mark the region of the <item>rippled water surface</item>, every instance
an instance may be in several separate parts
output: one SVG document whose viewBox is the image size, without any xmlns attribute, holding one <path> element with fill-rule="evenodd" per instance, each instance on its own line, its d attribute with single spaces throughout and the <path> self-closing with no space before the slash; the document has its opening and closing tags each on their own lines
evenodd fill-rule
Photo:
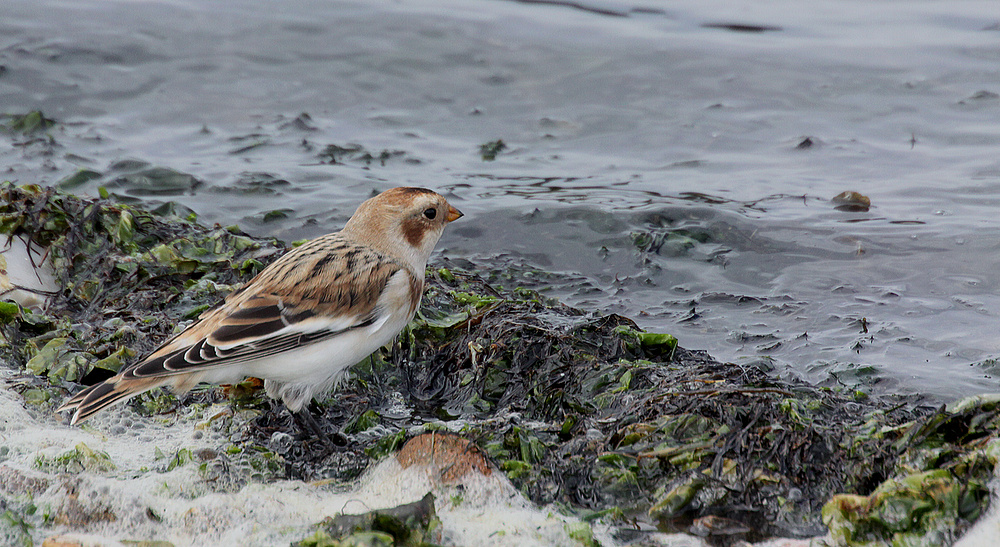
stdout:
<svg viewBox="0 0 1000 547">
<path fill-rule="evenodd" d="M 22 183 L 60 184 L 74 192 L 95 195 L 102 186 L 122 200 L 189 207 L 205 222 L 237 223 L 252 233 L 292 240 L 339 229 L 358 203 L 377 189 L 415 184 L 441 190 L 468 215 L 444 236 L 438 260 L 469 261 L 500 282 L 511 277 L 579 306 L 631 316 L 647 329 L 675 333 L 683 344 L 738 363 L 760 362 L 781 375 L 948 400 L 966 394 L 997 390 L 1000 260 L 1000 8 L 993 2 L 934 1 L 582 2 L 571 5 L 500 1 L 330 2 L 7 0 L 0 23 L 0 112 L 15 114 L 38 110 L 59 122 L 46 137 L 5 134 L 0 149 L 3 178 Z M 838 210 L 829 198 L 848 190 L 868 195 L 873 206 L 866 212 Z M 479 146 L 500 139 L 507 145 L 492 162 L 484 159 Z"/>
</svg>

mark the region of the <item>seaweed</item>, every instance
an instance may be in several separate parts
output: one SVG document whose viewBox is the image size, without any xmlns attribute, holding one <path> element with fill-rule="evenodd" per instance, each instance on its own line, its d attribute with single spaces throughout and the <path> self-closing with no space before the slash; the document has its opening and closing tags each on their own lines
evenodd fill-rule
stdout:
<svg viewBox="0 0 1000 547">
<path fill-rule="evenodd" d="M 508 147 L 502 139 L 499 139 L 487 142 L 482 144 L 479 148 L 481 159 L 484 161 L 494 161 L 499 153 L 508 148 Z"/>
<path fill-rule="evenodd" d="M 394 347 L 385 350 L 354 370 L 358 377 L 341 395 L 323 405 L 330 424 L 376 410 L 383 430 L 398 435 L 453 421 L 523 493 L 538 504 L 557 503 L 596 513 L 611 511 L 628 519 L 647 520 L 662 529 L 707 534 L 705 522 L 728 522 L 751 540 L 772 536 L 813 537 L 830 529 L 848 539 L 887 541 L 900 530 L 898 525 L 851 536 L 842 531 L 853 521 L 877 516 L 833 511 L 843 491 L 867 496 L 890 490 L 892 495 L 924 500 L 921 485 L 951 492 L 915 505 L 914 511 L 933 514 L 903 531 L 915 535 L 947 529 L 947 537 L 958 538 L 990 502 L 986 485 L 996 459 L 987 448 L 1000 415 L 994 402 L 968 402 L 951 410 L 926 407 L 919 400 L 885 396 L 857 400 L 855 394 L 777 378 L 758 368 L 719 363 L 704 353 L 680 348 L 670 335 L 642 332 L 631 320 L 617 315 L 597 316 L 550 301 L 527 289 L 499 291 L 471 272 L 450 268 L 430 269 L 424 303 L 418 316 Z M 306 447 L 289 466 L 290 477 L 310 478 L 322 459 Z M 933 484 L 906 477 L 938 469 Z M 403 418 L 393 413 L 401 396 L 411 412 Z M 348 450 L 358 450 L 369 441 L 354 439 Z"/>
<path fill-rule="evenodd" d="M 41 111 L 32 111 L 25 114 L 13 115 L 8 114 L 0 115 L 0 119 L 7 121 L 0 123 L 1 128 L 11 133 L 24 135 L 28 136 L 38 132 L 42 132 L 52 128 L 56 124 L 55 120 L 48 118 Z"/>
<path fill-rule="evenodd" d="M 380 152 L 373 152 L 358 144 L 351 143 L 343 146 L 332 144 L 327 145 L 317 156 L 321 163 L 333 165 L 343 164 L 349 161 L 363 163 L 367 166 L 371 166 L 373 162 L 377 162 L 382 167 L 386 166 L 388 161 L 407 156 L 406 151 L 384 149 Z M 420 163 L 416 158 L 406 158 L 406 163 Z"/>
<path fill-rule="evenodd" d="M 25 236 L 39 249 L 56 274 L 59 290 L 48 296 L 48 304 L 42 313 L 19 308 L 0 327 L 0 360 L 36 374 L 45 374 L 53 381 L 79 381 L 98 369 L 106 377 L 118 370 L 124 362 L 151 349 L 172 333 L 178 319 L 190 319 L 231 291 L 241 280 L 261 269 L 265 261 L 280 253 L 276 242 L 251 238 L 234 227 L 205 228 L 179 217 L 158 217 L 151 213 L 106 200 L 81 199 L 37 186 L 16 187 L 8 182 L 0 188 L 0 232 L 8 237 Z"/>
<path fill-rule="evenodd" d="M 230 433 L 227 444 L 205 454 L 163 454 L 164 468 L 198 463 L 201 478 L 215 490 L 238 489 L 249 481 L 291 479 L 351 481 L 373 463 L 422 433 L 446 430 L 459 433 L 487 468 L 503 474 L 527 497 L 538 504 L 553 503 L 582 518 L 566 532 L 586 544 L 594 539 L 588 522 L 597 519 L 620 524 L 618 535 L 626 537 L 630 523 L 641 521 L 660 529 L 718 538 L 812 537 L 829 532 L 827 540 L 841 544 L 947 544 L 958 538 L 989 507 L 988 485 L 997 462 L 1000 397 L 978 396 L 941 408 L 924 405 L 919 399 L 889 396 L 855 397 L 854 393 L 778 378 L 758 366 L 721 363 L 702 352 L 683 349 L 670 334 L 645 332 L 628 318 L 574 309 L 523 287 L 497 289 L 471 270 L 445 262 L 429 268 L 422 309 L 396 342 L 355 366 L 353 379 L 312 409 L 324 431 L 345 436 L 347 445 L 337 448 L 300 432 L 287 409 L 265 398 L 258 381 L 195 390 L 179 398 L 160 390 L 127 403 L 146 414 L 173 414 L 178 404 L 196 407 L 230 398 L 231 411 L 205 418 L 205 426 Z M 22 372 L 15 388 L 29 405 L 54 408 L 74 383 L 91 383 L 143 354 L 279 255 L 277 242 L 250 238 L 235 228 L 205 227 L 168 213 L 163 217 L 104 199 L 83 199 L 34 186 L 19 188 L 9 184 L 1 188 L 0 233 L 30 237 L 54 268 L 59 286 L 42 313 L 8 303 L 2 308 L 0 358 Z M 372 515 L 367 521 L 329 521 L 302 545 L 333 545 L 345 538 L 388 543 L 429 540 L 424 526 Z M 47 469 L 105 468 L 112 463 L 83 445 L 36 464 Z"/>
</svg>

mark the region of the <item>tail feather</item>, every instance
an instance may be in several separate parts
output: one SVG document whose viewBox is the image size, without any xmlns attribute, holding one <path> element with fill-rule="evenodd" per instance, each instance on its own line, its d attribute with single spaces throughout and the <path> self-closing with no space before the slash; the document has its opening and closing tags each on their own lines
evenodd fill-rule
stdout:
<svg viewBox="0 0 1000 547">
<path fill-rule="evenodd" d="M 67 401 L 56 412 L 75 411 L 69 423 L 75 425 L 86 420 L 96 413 L 107 407 L 165 384 L 164 378 L 131 379 L 119 376 L 115 376 L 101 383 L 88 387 Z"/>
</svg>

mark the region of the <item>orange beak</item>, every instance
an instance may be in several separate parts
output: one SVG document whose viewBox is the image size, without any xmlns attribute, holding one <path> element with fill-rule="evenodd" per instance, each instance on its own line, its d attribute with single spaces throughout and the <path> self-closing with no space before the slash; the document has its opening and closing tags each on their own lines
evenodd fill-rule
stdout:
<svg viewBox="0 0 1000 547">
<path fill-rule="evenodd" d="M 464 214 L 452 206 L 449 205 L 449 209 L 447 215 L 447 221 L 450 222 L 454 221 L 462 217 Z"/>
</svg>

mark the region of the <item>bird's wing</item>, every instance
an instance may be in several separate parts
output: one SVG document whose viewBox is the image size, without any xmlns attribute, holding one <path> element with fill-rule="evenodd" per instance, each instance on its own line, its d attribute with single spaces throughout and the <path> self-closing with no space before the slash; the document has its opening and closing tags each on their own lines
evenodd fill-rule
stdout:
<svg viewBox="0 0 1000 547">
<path fill-rule="evenodd" d="M 393 315 L 404 313 L 412 315 L 420 298 L 422 279 L 399 263 L 364 248 L 355 260 L 328 260 L 320 253 L 314 256 L 307 251 L 285 255 L 295 260 L 279 261 L 230 297 L 219 307 L 208 311 L 196 322 L 152 353 L 148 358 L 122 372 L 126 378 L 144 378 L 176 375 L 268 357 L 360 328 L 379 325 Z M 398 302 L 405 299 L 401 310 Z"/>
</svg>

